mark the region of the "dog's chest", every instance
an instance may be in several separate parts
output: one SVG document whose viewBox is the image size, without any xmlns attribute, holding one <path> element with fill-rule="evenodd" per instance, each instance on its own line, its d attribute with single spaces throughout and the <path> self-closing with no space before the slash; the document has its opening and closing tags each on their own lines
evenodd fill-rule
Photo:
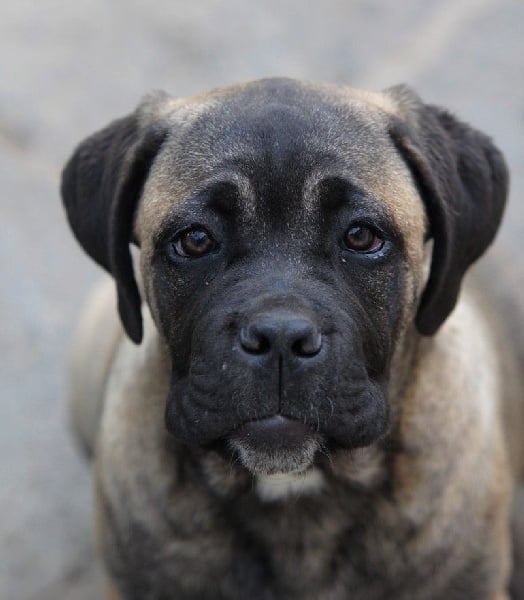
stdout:
<svg viewBox="0 0 524 600">
<path fill-rule="evenodd" d="M 204 493 L 198 485 L 172 498 L 172 508 L 145 530 L 143 520 L 136 512 L 118 515 L 106 532 L 116 536 L 110 544 L 115 552 L 109 561 L 121 575 L 125 598 L 131 600 L 149 598 L 157 600 L 179 599 L 196 600 L 313 600 L 383 600 L 391 598 L 398 600 L 462 600 L 461 590 L 476 591 L 471 597 L 486 598 L 485 587 L 487 579 L 482 557 L 477 556 L 473 565 L 459 565 L 460 557 L 450 572 L 450 566 L 456 558 L 452 548 L 439 548 L 422 557 L 416 550 L 425 533 L 425 526 L 415 531 L 398 513 L 395 506 L 374 495 L 327 489 L 315 495 L 262 503 L 255 490 L 233 498 L 218 500 Z M 156 498 L 156 504 L 165 506 L 165 499 Z"/>
<path fill-rule="evenodd" d="M 464 600 L 464 589 L 477 598 L 489 598 L 490 560 L 481 552 L 464 563 L 461 555 L 449 547 L 429 550 L 425 556 L 417 552 L 418 545 L 428 534 L 425 525 L 417 529 L 401 518 L 392 506 L 386 507 L 382 500 L 356 495 L 327 497 L 321 503 L 299 500 L 267 506 L 259 513 L 248 503 L 237 515 L 251 515 L 246 518 L 236 519 L 234 525 L 238 534 L 232 549 L 232 559 L 237 574 L 241 571 L 255 583 L 251 597 L 257 600 L 348 600 L 384 600 L 392 598 L 399 600 Z M 244 598 L 244 578 L 232 580 L 233 598 Z"/>
<path fill-rule="evenodd" d="M 407 589 L 414 589 L 407 583 L 414 567 L 407 555 L 398 551 L 407 535 L 409 526 L 400 525 L 388 509 L 384 510 L 384 501 L 378 497 L 328 488 L 316 494 L 290 497 L 276 501 L 260 501 L 256 494 L 249 494 L 235 501 L 226 508 L 225 525 L 233 534 L 230 547 L 232 569 L 230 573 L 231 598 L 244 598 L 246 578 L 253 584 L 250 599 L 347 600 L 349 594 L 356 600 L 377 600 L 394 596 L 400 600 Z"/>
</svg>

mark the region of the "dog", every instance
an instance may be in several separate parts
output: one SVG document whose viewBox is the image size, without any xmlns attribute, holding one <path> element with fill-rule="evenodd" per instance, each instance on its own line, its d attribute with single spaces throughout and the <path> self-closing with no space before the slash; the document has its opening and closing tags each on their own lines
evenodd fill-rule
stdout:
<svg viewBox="0 0 524 600">
<path fill-rule="evenodd" d="M 136 110 L 80 143 L 63 171 L 61 192 L 70 226 L 83 249 L 113 277 L 96 291 L 82 319 L 71 359 L 73 422 L 80 441 L 95 460 L 97 540 L 107 571 L 111 597 L 132 600 L 444 600 L 516 598 L 520 534 L 512 515 L 522 473 L 523 381 L 510 326 L 488 299 L 486 286 L 463 281 L 465 273 L 493 241 L 503 214 L 509 180 L 504 158 L 488 137 L 400 85 L 375 94 L 335 85 L 268 78 L 181 100 L 159 92 L 145 98 Z"/>
</svg>

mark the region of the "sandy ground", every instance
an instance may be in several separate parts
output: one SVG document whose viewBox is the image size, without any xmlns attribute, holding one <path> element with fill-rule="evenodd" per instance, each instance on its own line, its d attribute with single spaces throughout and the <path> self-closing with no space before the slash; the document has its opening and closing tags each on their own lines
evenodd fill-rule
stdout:
<svg viewBox="0 0 524 600">
<path fill-rule="evenodd" d="M 490 133 L 506 154 L 512 171 L 512 204 L 501 235 L 511 248 L 523 239 L 524 147 L 524 3 L 520 0 L 406 0 L 402 3 L 355 0 L 328 0 L 311 4 L 301 0 L 159 1 L 94 0 L 83 3 L 60 0 L 20 1 L 0 5 L 0 314 L 2 318 L 0 346 L 0 598 L 8 600 L 91 600 L 101 598 L 101 571 L 94 558 L 91 528 L 91 488 L 89 470 L 74 448 L 66 425 L 64 365 L 68 340 L 83 298 L 99 274 L 76 246 L 66 226 L 57 191 L 60 168 L 76 143 L 84 136 L 133 108 L 144 93 L 160 88 L 178 96 L 237 81 L 271 75 L 338 81 L 377 90 L 400 81 L 410 83 L 426 99 L 447 106 L 480 128 Z M 517 249 L 514 257 L 522 274 L 524 261 Z"/>
</svg>

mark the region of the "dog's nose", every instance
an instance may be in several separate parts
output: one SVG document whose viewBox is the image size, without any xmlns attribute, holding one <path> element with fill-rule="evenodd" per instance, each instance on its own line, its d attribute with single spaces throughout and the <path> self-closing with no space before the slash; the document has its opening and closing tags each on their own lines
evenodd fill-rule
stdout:
<svg viewBox="0 0 524 600">
<path fill-rule="evenodd" d="M 312 357 L 319 353 L 322 345 L 322 336 L 317 326 L 306 316 L 297 315 L 289 311 L 281 310 L 260 314 L 252 318 L 240 331 L 240 342 L 242 348 L 247 354 L 272 356 L 276 354 L 286 358 L 298 357 L 303 358 Z"/>
</svg>

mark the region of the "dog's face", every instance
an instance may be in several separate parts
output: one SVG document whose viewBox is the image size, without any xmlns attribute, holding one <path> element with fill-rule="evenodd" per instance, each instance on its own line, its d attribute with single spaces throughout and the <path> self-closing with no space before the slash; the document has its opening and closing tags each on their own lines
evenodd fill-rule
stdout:
<svg viewBox="0 0 524 600">
<path fill-rule="evenodd" d="M 216 447 L 237 452 L 244 466 L 257 473 L 306 471 L 320 450 L 366 446 L 388 431 L 392 381 L 398 381 L 404 340 L 418 328 L 423 333 L 434 333 L 454 305 L 463 272 L 492 239 L 500 218 L 505 192 L 505 170 L 498 154 L 487 139 L 443 113 L 432 112 L 402 88 L 377 95 L 283 80 L 268 80 L 217 92 L 185 102 L 160 96 L 146 102 L 133 119 L 99 134 L 111 171 L 90 179 L 78 193 L 79 171 L 92 169 L 95 152 L 84 144 L 65 172 L 63 194 L 75 229 L 77 197 L 95 194 L 92 186 L 107 186 L 101 201 L 105 235 L 91 233 L 90 254 L 113 272 L 119 285 L 121 314 L 130 336 L 139 338 L 139 323 L 127 245 L 134 221 L 134 238 L 140 247 L 143 288 L 157 326 L 168 346 L 172 361 L 172 381 L 166 409 L 166 426 L 179 440 L 191 446 Z M 474 135 L 469 146 L 483 142 L 483 156 L 460 156 L 465 135 Z M 487 213 L 480 227 L 470 216 L 473 201 Z M 430 239 L 435 247 L 428 285 L 425 250 Z M 462 215 L 460 220 L 450 210 L 451 201 Z"/>
<path fill-rule="evenodd" d="M 173 369 L 166 424 L 176 437 L 189 444 L 209 444 L 226 439 L 239 450 L 244 463 L 256 470 L 302 470 L 310 464 L 319 445 L 352 447 L 366 445 L 385 433 L 388 425 L 387 389 L 392 352 L 406 322 L 414 317 L 425 232 L 425 213 L 410 173 L 371 103 L 358 98 L 342 98 L 337 104 L 323 100 L 321 94 L 280 85 L 274 90 L 250 88 L 232 92 L 218 103 L 208 106 L 162 147 L 145 187 L 136 229 L 142 251 L 142 274 L 157 325 L 170 346 Z"/>
</svg>

